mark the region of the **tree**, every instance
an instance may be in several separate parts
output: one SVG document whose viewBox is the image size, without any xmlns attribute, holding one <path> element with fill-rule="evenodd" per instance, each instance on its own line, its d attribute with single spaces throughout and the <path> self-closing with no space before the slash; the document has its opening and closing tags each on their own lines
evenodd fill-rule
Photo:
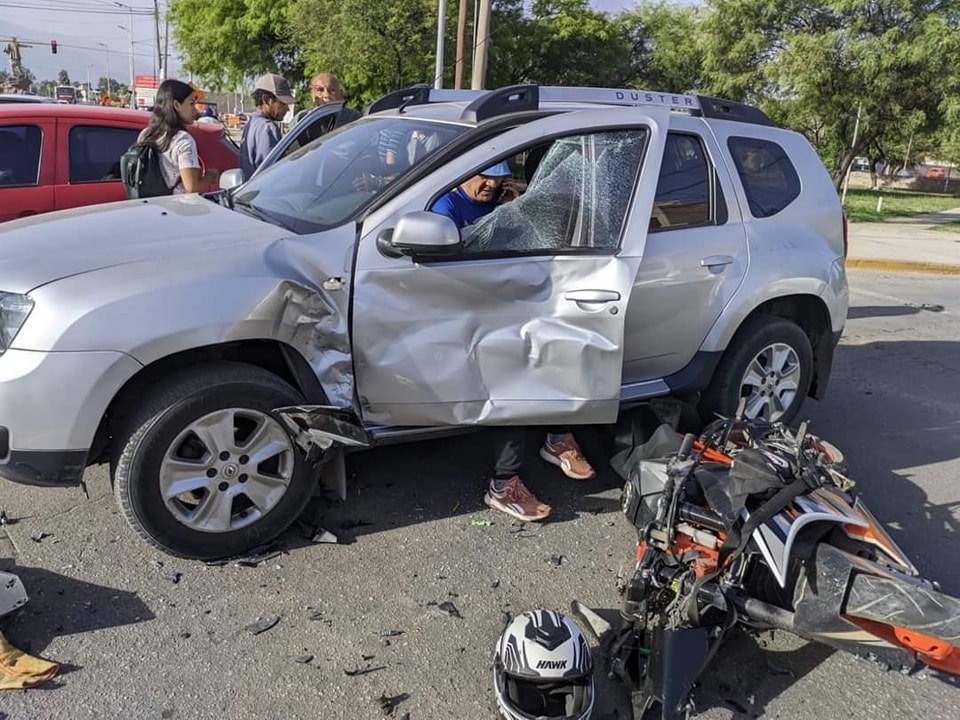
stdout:
<svg viewBox="0 0 960 720">
<path fill-rule="evenodd" d="M 934 133 L 943 122 L 942 107 L 956 91 L 958 73 L 954 59 L 960 52 L 960 2 L 954 0 L 830 0 L 815 2 L 762 0 L 709 0 L 710 12 L 705 35 L 705 83 L 714 94 L 760 104 L 780 123 L 802 130 L 816 144 L 838 187 L 854 158 L 865 154 L 875 157 L 888 156 L 895 137 L 899 147 L 905 142 L 904 124 L 920 133 Z M 859 107 L 860 121 L 855 144 L 853 136 Z"/>
<path fill-rule="evenodd" d="M 72 84 L 68 73 L 65 69 L 61 69 L 58 74 L 57 80 L 57 84 L 66 86 Z"/>
<path fill-rule="evenodd" d="M 293 80 L 302 77 L 303 67 L 299 48 L 292 38 L 291 14 L 298 3 L 294 0 L 170 0 L 169 18 L 173 28 L 173 38 L 185 56 L 184 69 L 197 75 L 205 85 L 215 90 L 237 88 L 246 78 L 268 72 L 278 73 Z"/>
<path fill-rule="evenodd" d="M 631 40 L 628 27 L 611 19 L 606 13 L 593 10 L 587 0 L 534 0 L 527 13 L 523 0 L 495 0 L 491 26 L 492 41 L 489 53 L 487 87 L 530 82 L 551 85 L 622 86 L 634 75 L 631 65 Z"/>
<path fill-rule="evenodd" d="M 704 43 L 702 37 L 705 14 L 700 7 L 676 5 L 661 1 L 654 3 L 645 3 L 621 14 L 617 20 L 624 28 L 630 40 L 630 62 L 631 70 L 630 83 L 641 87 L 678 93 L 683 93 L 700 88 L 703 84 Z"/>
<path fill-rule="evenodd" d="M 434 84 L 437 0 L 300 0 L 294 11 L 294 37 L 302 49 L 304 64 L 308 73 L 331 72 L 339 77 L 353 100 L 364 104 L 390 91 L 419 82 Z M 446 47 L 453 48 L 455 43 L 456 5 L 451 2 L 448 7 Z M 448 67 L 451 80 L 454 56 L 450 51 Z"/>
</svg>

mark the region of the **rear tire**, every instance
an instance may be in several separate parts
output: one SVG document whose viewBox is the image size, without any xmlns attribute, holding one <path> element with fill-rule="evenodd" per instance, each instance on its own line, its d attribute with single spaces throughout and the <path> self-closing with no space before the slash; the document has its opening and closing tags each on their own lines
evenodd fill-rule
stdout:
<svg viewBox="0 0 960 720">
<path fill-rule="evenodd" d="M 732 417 L 736 415 L 741 398 L 746 398 L 745 417 L 789 423 L 795 418 L 810 389 L 813 376 L 813 353 L 809 339 L 801 328 L 790 320 L 768 315 L 756 315 L 747 319 L 737 332 L 725 353 L 699 405 L 700 414 L 705 424 L 717 416 Z"/>
<path fill-rule="evenodd" d="M 125 431 L 117 438 L 114 462 L 114 491 L 121 511 L 132 528 L 146 541 L 169 554 L 190 559 L 208 560 L 236 555 L 276 537 L 294 521 L 309 500 L 317 480 L 272 409 L 303 403 L 301 395 L 287 383 L 261 368 L 238 363 L 223 362 L 179 371 L 154 388 L 132 413 Z"/>
</svg>

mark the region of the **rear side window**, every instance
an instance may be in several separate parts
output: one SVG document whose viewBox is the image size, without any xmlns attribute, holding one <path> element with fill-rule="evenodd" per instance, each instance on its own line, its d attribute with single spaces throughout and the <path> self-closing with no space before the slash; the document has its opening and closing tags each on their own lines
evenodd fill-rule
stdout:
<svg viewBox="0 0 960 720">
<path fill-rule="evenodd" d="M 754 217 L 761 218 L 769 217 L 781 211 L 799 196 L 801 187 L 799 176 L 783 148 L 773 142 L 756 138 L 730 137 L 727 142 L 743 185 L 751 213 Z"/>
<path fill-rule="evenodd" d="M 38 184 L 42 139 L 42 130 L 36 125 L 24 125 L 22 126 L 0 126 L 0 187 L 25 186 L 34 186 Z"/>
<path fill-rule="evenodd" d="M 120 157 L 137 139 L 140 130 L 128 128 L 93 126 L 73 126 L 68 135 L 69 155 L 69 183 L 81 183 L 107 181 L 118 181 L 120 177 Z"/>
<path fill-rule="evenodd" d="M 711 223 L 709 169 L 704 148 L 698 137 L 670 132 L 667 137 L 653 208 L 650 225 L 650 230 L 663 230 Z"/>
</svg>

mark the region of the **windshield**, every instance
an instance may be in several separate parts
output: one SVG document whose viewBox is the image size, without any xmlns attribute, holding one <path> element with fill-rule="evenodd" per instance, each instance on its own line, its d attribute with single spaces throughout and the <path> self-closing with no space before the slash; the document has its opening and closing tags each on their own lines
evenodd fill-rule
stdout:
<svg viewBox="0 0 960 720">
<path fill-rule="evenodd" d="M 409 118 L 392 117 L 367 119 L 348 124 L 296 150 L 237 189 L 233 197 L 236 205 L 252 210 L 254 214 L 301 234 L 312 233 L 347 222 L 364 206 L 414 165 L 463 133 L 466 127 Z"/>
</svg>

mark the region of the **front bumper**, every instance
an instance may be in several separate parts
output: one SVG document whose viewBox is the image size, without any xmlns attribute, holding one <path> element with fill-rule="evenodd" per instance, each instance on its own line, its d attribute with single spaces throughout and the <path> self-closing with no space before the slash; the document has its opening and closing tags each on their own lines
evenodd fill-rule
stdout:
<svg viewBox="0 0 960 720">
<path fill-rule="evenodd" d="M 74 485 L 80 481 L 89 449 L 106 409 L 119 390 L 143 366 L 134 359 L 121 353 L 105 351 L 51 353 L 10 349 L 0 357 L 0 478 L 33 485 Z"/>
<path fill-rule="evenodd" d="M 73 451 L 10 451 L 5 463 L 0 464 L 0 477 L 21 484 L 46 487 L 67 487 L 79 484 L 86 465 L 88 450 L 75 450 Z"/>
</svg>

